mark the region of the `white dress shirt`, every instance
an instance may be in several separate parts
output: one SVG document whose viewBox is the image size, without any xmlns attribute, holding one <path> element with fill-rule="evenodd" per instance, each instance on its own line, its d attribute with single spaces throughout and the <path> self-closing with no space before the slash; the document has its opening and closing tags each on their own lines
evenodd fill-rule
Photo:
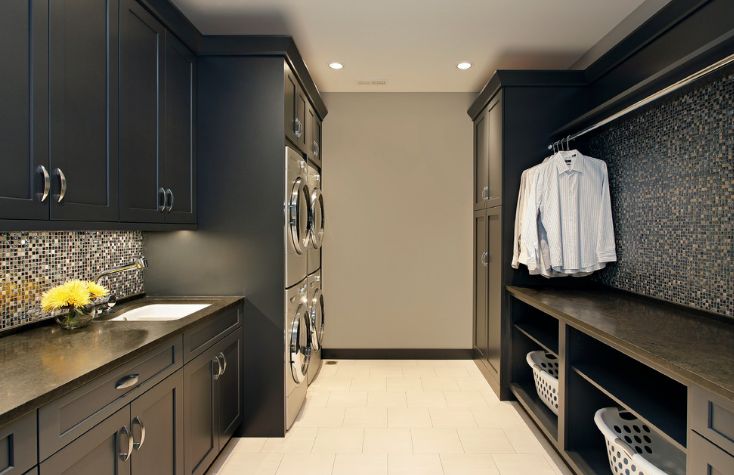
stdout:
<svg viewBox="0 0 734 475">
<path fill-rule="evenodd" d="M 538 169 L 535 186 L 525 198 L 524 224 L 521 230 L 520 249 L 527 249 L 529 262 L 540 262 L 540 257 L 547 258 L 551 271 L 562 274 L 587 274 L 604 267 L 606 263 L 616 261 L 613 224 L 606 162 L 585 156 L 575 150 L 558 152 Z M 528 207 L 537 210 L 541 229 L 545 232 L 548 256 L 544 256 L 541 232 L 532 232 L 532 220 L 527 218 Z"/>
</svg>

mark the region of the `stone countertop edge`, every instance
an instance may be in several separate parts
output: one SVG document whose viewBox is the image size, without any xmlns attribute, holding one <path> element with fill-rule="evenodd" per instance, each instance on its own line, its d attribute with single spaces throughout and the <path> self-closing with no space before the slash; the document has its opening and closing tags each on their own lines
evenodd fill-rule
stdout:
<svg viewBox="0 0 734 475">
<path fill-rule="evenodd" d="M 194 296 L 188 297 L 142 296 L 122 304 L 109 315 L 95 320 L 87 327 L 71 331 L 61 329 L 53 320 L 25 331 L 21 330 L 5 336 L 0 336 L 0 410 L 0 427 L 53 400 L 80 387 L 86 383 L 123 365 L 168 338 L 180 334 L 193 325 L 228 308 L 241 304 L 246 299 L 241 296 Z M 130 348 L 112 351 L 105 358 L 95 354 L 84 354 L 84 347 L 74 349 L 76 358 L 98 359 L 102 361 L 74 374 L 64 376 L 62 381 L 55 382 L 49 387 L 47 381 L 53 375 L 40 371 L 12 372 L 13 368 L 26 366 L 19 358 L 39 364 L 44 353 L 67 352 L 64 345 L 83 342 L 85 338 L 119 331 L 144 332 L 147 336 L 138 344 L 130 342 Z M 144 305 L 161 303 L 210 303 L 207 307 L 178 320 L 170 321 L 108 321 L 121 313 Z M 29 386 L 34 387 L 25 394 L 14 394 L 9 397 L 7 388 Z M 47 347 L 34 352 L 25 349 L 36 347 L 41 348 L 45 343 Z M 22 378 L 30 378 L 25 380 L 26 384 L 20 384 Z"/>
<path fill-rule="evenodd" d="M 568 324 L 636 360 L 687 386 L 694 385 L 699 386 L 729 400 L 734 401 L 734 324 L 712 315 L 707 316 L 695 310 L 614 289 L 602 290 L 589 290 L 559 289 L 507 286 L 507 290 L 512 296 L 529 305 Z M 636 323 L 637 329 L 630 338 L 619 333 L 626 319 L 628 323 Z M 628 307 L 615 314 L 602 306 L 611 304 Z M 648 313 L 634 318 L 627 312 L 631 307 Z M 711 340 L 705 342 L 686 331 L 693 329 L 699 335 L 710 336 Z M 678 340 L 682 338 L 687 340 L 683 346 Z M 647 340 L 648 345 L 641 346 L 642 340 Z M 568 307 L 576 305 L 576 309 Z"/>
</svg>

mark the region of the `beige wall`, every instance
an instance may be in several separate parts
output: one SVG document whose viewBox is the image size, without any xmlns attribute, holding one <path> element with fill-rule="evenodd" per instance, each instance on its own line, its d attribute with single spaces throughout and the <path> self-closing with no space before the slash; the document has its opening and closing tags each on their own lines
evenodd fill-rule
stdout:
<svg viewBox="0 0 734 475">
<path fill-rule="evenodd" d="M 324 125 L 324 194 L 327 224 L 323 258 L 324 288 L 328 327 L 325 348 L 472 348 L 472 124 L 465 111 L 476 94 L 468 93 L 324 93 L 329 112 Z"/>
</svg>

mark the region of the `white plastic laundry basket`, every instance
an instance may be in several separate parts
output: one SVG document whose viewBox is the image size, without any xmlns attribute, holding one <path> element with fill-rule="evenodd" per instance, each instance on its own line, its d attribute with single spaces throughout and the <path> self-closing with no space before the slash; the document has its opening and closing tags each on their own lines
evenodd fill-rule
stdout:
<svg viewBox="0 0 734 475">
<path fill-rule="evenodd" d="M 557 358 L 552 354 L 541 351 L 534 351 L 527 354 L 526 358 L 527 362 L 532 369 L 537 393 L 541 399 L 554 414 L 558 415 L 558 391 L 559 385 L 558 378 L 559 364 Z"/>
<path fill-rule="evenodd" d="M 605 438 L 609 462 L 613 474 L 618 475 L 685 475 L 685 456 L 645 424 L 629 412 L 620 410 L 616 407 L 600 408 L 595 414 L 594 421 Z"/>
</svg>

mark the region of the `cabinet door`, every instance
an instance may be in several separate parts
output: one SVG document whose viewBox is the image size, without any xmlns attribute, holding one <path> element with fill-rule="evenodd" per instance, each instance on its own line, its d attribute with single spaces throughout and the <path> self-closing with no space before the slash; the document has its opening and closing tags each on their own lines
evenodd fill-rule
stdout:
<svg viewBox="0 0 734 475">
<path fill-rule="evenodd" d="M 181 429 L 183 425 L 183 370 L 179 370 L 143 394 L 132 402 L 130 412 L 131 416 L 130 427 L 134 442 L 134 450 L 132 458 L 132 474 L 137 475 L 182 475 L 184 471 L 183 433 Z"/>
<path fill-rule="evenodd" d="M 165 50 L 164 89 L 165 96 L 163 126 L 163 165 L 161 185 L 168 193 L 165 220 L 171 223 L 195 223 L 195 171 L 193 133 L 194 109 L 194 70 L 195 60 L 193 54 L 171 34 L 166 32 Z"/>
<path fill-rule="evenodd" d="M 37 462 L 37 419 L 35 410 L 22 417 L 0 427 L 0 473 L 3 475 L 21 475 L 33 467 Z"/>
<path fill-rule="evenodd" d="M 488 226 L 488 260 L 487 297 L 488 331 L 487 358 L 489 364 L 495 372 L 499 372 L 500 368 L 501 344 L 501 314 L 503 293 L 501 251 L 501 207 L 494 207 L 489 209 L 487 218 Z"/>
<path fill-rule="evenodd" d="M 488 178 L 489 157 L 488 153 L 489 129 L 489 118 L 486 111 L 480 114 L 476 119 L 474 123 L 474 160 L 475 164 L 474 168 L 475 184 L 474 201 L 475 209 L 479 209 L 485 206 L 489 195 Z"/>
<path fill-rule="evenodd" d="M 734 473 L 734 456 L 726 452 L 699 435 L 692 431 L 688 431 L 688 445 L 687 468 L 686 473 L 690 475 L 721 475 Z"/>
<path fill-rule="evenodd" d="M 242 420 L 242 393 L 243 389 L 241 361 L 242 355 L 242 339 L 240 330 L 237 330 L 216 345 L 222 369 L 216 385 L 216 407 L 218 427 L 219 443 L 220 448 L 226 444 Z"/>
<path fill-rule="evenodd" d="M 487 151 L 488 155 L 487 161 L 488 167 L 488 186 L 487 205 L 491 207 L 501 205 L 502 191 L 502 130 L 503 126 L 502 119 L 502 100 L 501 93 L 498 93 L 496 100 L 490 104 L 488 113 L 489 123 L 488 134 L 489 140 Z"/>
<path fill-rule="evenodd" d="M 219 449 L 219 438 L 217 430 L 217 414 L 215 413 L 216 385 L 215 375 L 219 368 L 219 363 L 216 358 L 217 354 L 221 350 L 215 345 L 192 360 L 184 366 L 184 429 L 185 471 L 187 475 L 205 473 L 209 466 L 215 458 Z"/>
<path fill-rule="evenodd" d="M 287 138 L 295 145 L 300 147 L 302 140 L 305 125 L 298 117 L 296 105 L 296 99 L 299 93 L 299 85 L 295 77 L 286 66 L 285 73 L 285 92 L 285 118 L 284 125 Z"/>
<path fill-rule="evenodd" d="M 0 139 L 2 146 L 0 160 L 0 219 L 25 219 L 44 220 L 49 218 L 49 195 L 43 196 L 44 185 L 50 186 L 50 177 L 44 181 L 44 169 L 48 174 L 47 135 L 47 94 L 48 0 L 2 0 L 0 4 L 0 55 L 5 65 L 0 83 Z"/>
<path fill-rule="evenodd" d="M 487 217 L 485 211 L 481 210 L 474 213 L 474 256 L 475 260 L 474 265 L 475 274 L 474 279 L 474 346 L 480 359 L 485 359 L 487 354 L 487 338 L 488 334 L 487 319 L 487 282 L 488 262 L 487 233 Z"/>
<path fill-rule="evenodd" d="M 159 128 L 162 92 L 160 74 L 164 36 L 164 29 L 150 13 L 134 0 L 121 0 L 119 39 L 120 43 L 119 106 L 120 216 L 121 221 L 142 222 L 162 222 L 165 216 L 161 207 L 164 199 L 159 178 L 160 163 Z"/>
<path fill-rule="evenodd" d="M 320 151 L 321 145 L 321 123 L 317 115 L 311 106 L 307 103 L 306 116 L 306 141 L 307 155 L 310 161 L 315 162 L 320 165 L 321 163 Z"/>
<path fill-rule="evenodd" d="M 52 175 L 51 218 L 60 220 L 115 221 L 118 217 L 117 114 L 117 21 L 118 9 L 117 0 L 52 0 L 49 5 L 49 68 L 50 132 L 49 161 Z"/>
<path fill-rule="evenodd" d="M 131 471 L 132 438 L 129 431 L 130 415 L 130 406 L 126 405 L 96 426 L 40 464 L 40 475 L 129 475 Z"/>
</svg>

